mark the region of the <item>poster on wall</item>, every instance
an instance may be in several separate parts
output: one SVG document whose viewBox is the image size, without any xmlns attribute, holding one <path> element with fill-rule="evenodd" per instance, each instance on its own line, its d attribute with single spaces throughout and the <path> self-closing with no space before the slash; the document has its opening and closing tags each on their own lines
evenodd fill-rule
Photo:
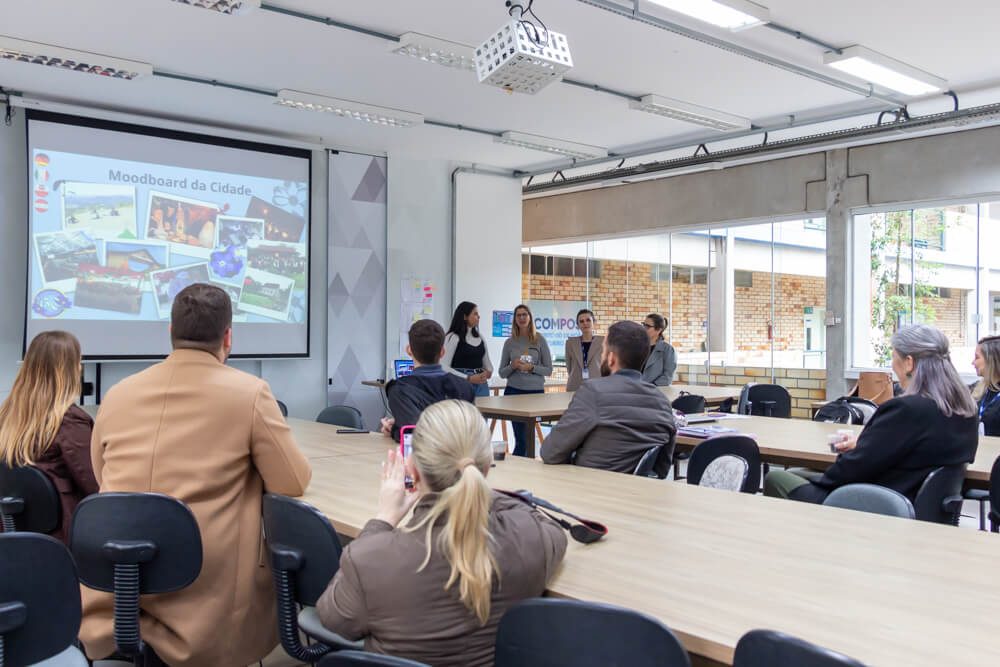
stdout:
<svg viewBox="0 0 1000 667">
<path fill-rule="evenodd" d="M 400 310 L 399 333 L 399 358 L 407 358 L 406 347 L 408 343 L 408 332 L 411 325 L 418 320 L 433 318 L 433 300 L 435 287 L 433 281 L 402 278 L 400 284 Z"/>
<path fill-rule="evenodd" d="M 576 322 L 576 314 L 581 309 L 588 308 L 587 302 L 581 301 L 530 300 L 528 304 L 534 317 L 535 330 L 546 338 L 554 363 L 565 363 L 565 342 L 568 337 L 580 335 Z"/>
<path fill-rule="evenodd" d="M 492 336 L 495 338 L 508 338 L 511 334 L 511 326 L 513 322 L 513 311 L 500 311 L 494 310 L 492 321 Z"/>
</svg>

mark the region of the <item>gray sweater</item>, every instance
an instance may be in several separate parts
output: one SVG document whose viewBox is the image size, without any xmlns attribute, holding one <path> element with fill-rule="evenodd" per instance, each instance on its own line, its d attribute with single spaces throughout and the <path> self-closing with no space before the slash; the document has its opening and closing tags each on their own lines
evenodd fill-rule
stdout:
<svg viewBox="0 0 1000 667">
<path fill-rule="evenodd" d="M 552 374 L 552 362 L 550 352 L 545 338 L 539 334 L 536 343 L 531 344 L 526 336 L 511 337 L 506 340 L 502 349 L 499 372 L 500 377 L 507 379 L 508 386 L 527 391 L 533 390 L 544 391 L 545 377 Z M 513 369 L 510 363 L 525 355 L 529 356 L 533 369 L 529 372 Z"/>
<path fill-rule="evenodd" d="M 672 345 L 663 340 L 659 340 L 645 362 L 642 372 L 642 379 L 659 386 L 671 385 L 677 365 L 676 353 Z"/>
</svg>

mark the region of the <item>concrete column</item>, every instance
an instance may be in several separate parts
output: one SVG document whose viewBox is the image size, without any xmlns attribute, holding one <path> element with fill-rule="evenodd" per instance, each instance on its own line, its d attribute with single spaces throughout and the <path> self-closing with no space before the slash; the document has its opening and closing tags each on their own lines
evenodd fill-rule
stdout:
<svg viewBox="0 0 1000 667">
<path fill-rule="evenodd" d="M 846 369 L 850 367 L 849 348 L 849 336 L 850 286 L 847 278 L 850 274 L 850 203 L 845 195 L 848 178 L 848 149 L 837 149 L 826 152 L 826 215 L 827 233 L 826 278 L 827 319 L 826 342 L 827 398 L 833 398 L 845 394 L 849 387 L 844 375 Z"/>
</svg>

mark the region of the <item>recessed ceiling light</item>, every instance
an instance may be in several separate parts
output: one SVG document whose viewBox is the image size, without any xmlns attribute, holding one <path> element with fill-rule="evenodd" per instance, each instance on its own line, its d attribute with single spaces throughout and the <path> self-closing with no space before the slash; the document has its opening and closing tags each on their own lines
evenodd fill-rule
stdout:
<svg viewBox="0 0 1000 667">
<path fill-rule="evenodd" d="M 476 67 L 473 47 L 463 44 L 446 40 L 415 32 L 407 32 L 400 36 L 398 44 L 392 44 L 390 48 L 393 53 L 409 56 L 422 61 L 463 70 L 475 71 Z"/>
<path fill-rule="evenodd" d="M 143 75 L 151 75 L 153 70 L 151 64 L 121 59 L 93 53 L 73 50 L 51 45 L 27 41 L 0 35 L 0 59 L 49 66 L 67 70 L 92 74 L 113 78 L 131 80 Z"/>
<path fill-rule="evenodd" d="M 824 62 L 830 66 L 869 82 L 911 96 L 927 94 L 946 89 L 948 81 L 862 46 L 856 45 L 843 49 L 840 54 L 829 52 L 824 55 Z"/>
<path fill-rule="evenodd" d="M 297 109 L 335 114 L 342 117 L 389 127 L 407 127 L 421 124 L 425 121 L 421 114 L 341 99 L 284 89 L 278 92 L 276 104 Z"/>
<path fill-rule="evenodd" d="M 172 0 L 177 3 L 210 10 L 229 15 L 238 15 L 260 7 L 261 0 Z"/>
<path fill-rule="evenodd" d="M 640 101 L 633 101 L 629 103 L 630 108 L 682 121 L 700 125 L 721 131 L 747 129 L 751 127 L 750 120 L 745 118 L 682 101 L 653 94 L 643 96 Z"/>
<path fill-rule="evenodd" d="M 495 137 L 494 142 L 570 157 L 586 159 L 593 158 L 603 158 L 608 156 L 608 152 L 605 148 L 550 138 L 526 133 L 508 131 L 503 133 L 501 137 Z"/>
<path fill-rule="evenodd" d="M 652 3 L 714 25 L 734 31 L 742 30 L 764 24 L 770 21 L 770 14 L 768 8 L 756 4 L 747 0 L 648 0 Z"/>
</svg>

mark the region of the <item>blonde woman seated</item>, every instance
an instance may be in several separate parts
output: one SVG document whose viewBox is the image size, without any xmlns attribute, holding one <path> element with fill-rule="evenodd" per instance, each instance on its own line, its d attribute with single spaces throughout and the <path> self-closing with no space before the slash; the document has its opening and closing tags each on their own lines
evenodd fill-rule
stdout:
<svg viewBox="0 0 1000 667">
<path fill-rule="evenodd" d="M 436 666 L 493 665 L 495 634 L 501 616 L 513 604 L 542 594 L 564 555 L 567 537 L 560 527 L 521 502 L 493 492 L 485 480 L 492 461 L 489 431 L 480 413 L 468 401 L 448 400 L 433 404 L 424 410 L 414 429 L 412 457 L 404 461 L 391 450 L 384 465 L 377 514 L 342 554 L 339 570 L 316 607 L 325 627 L 351 640 L 364 638 L 366 650 L 425 662 Z M 415 491 L 407 491 L 403 480 L 408 473 L 414 479 Z M 397 526 L 413 506 L 413 517 L 405 526 Z"/>
</svg>

